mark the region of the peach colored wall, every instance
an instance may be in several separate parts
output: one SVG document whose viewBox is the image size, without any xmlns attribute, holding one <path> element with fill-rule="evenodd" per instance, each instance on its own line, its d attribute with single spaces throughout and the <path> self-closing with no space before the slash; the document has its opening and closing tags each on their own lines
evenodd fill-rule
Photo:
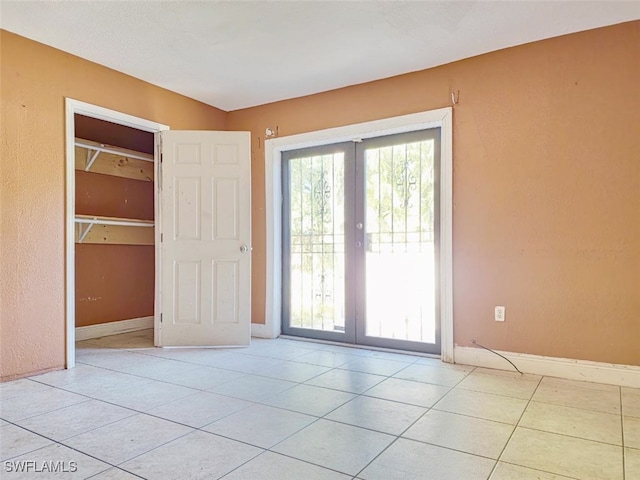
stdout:
<svg viewBox="0 0 640 480">
<path fill-rule="evenodd" d="M 129 127 L 78 114 L 74 114 L 75 128 L 75 136 L 79 138 L 139 152 L 142 152 L 153 155 L 155 148 L 154 134 Z"/>
<path fill-rule="evenodd" d="M 76 326 L 79 327 L 150 316 L 154 315 L 155 281 L 155 248 L 151 246 L 76 244 L 75 256 L 76 270 Z"/>
<path fill-rule="evenodd" d="M 81 171 L 76 171 L 76 214 L 82 214 L 150 220 L 154 220 L 154 183 L 126 178 Z"/>
<path fill-rule="evenodd" d="M 154 315 L 155 281 L 155 248 L 151 246 L 76 244 L 75 272 L 76 296 L 76 327 L 150 316 Z M 76 213 L 82 214 L 150 220 L 154 220 L 154 183 L 113 176 L 81 171 L 76 170 Z"/>
<path fill-rule="evenodd" d="M 225 129 L 226 113 L 222 111 L 107 68 L 4 31 L 0 31 L 1 102 L 0 198 L 0 378 L 4 380 L 34 372 L 63 367 L 65 360 L 65 287 L 64 281 L 65 181 L 65 121 L 64 98 L 69 97 L 169 125 L 174 129 Z"/>
<path fill-rule="evenodd" d="M 283 136 L 449 106 L 451 91 L 460 91 L 460 103 L 454 109 L 454 331 L 456 344 L 469 346 L 472 339 L 497 349 L 543 355 L 640 365 L 640 76 L 640 22 L 636 21 L 515 47 L 407 75 L 229 113 L 228 129 L 253 131 L 253 322 L 264 322 L 265 279 L 264 152 L 257 139 L 264 136 L 265 127 L 277 127 Z M 506 323 L 493 321 L 493 306 L 506 305 Z"/>
</svg>

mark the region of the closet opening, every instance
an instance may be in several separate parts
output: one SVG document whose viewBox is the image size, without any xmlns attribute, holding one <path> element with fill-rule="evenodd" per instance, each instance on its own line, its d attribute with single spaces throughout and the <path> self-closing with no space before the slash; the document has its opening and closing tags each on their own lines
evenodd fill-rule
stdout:
<svg viewBox="0 0 640 480">
<path fill-rule="evenodd" d="M 159 133 L 170 128 L 162 124 L 66 97 L 65 104 L 66 187 L 65 192 L 65 367 L 74 368 L 76 359 L 76 340 L 89 342 L 122 340 L 115 335 L 129 332 L 126 348 L 158 345 L 160 319 L 158 303 L 160 299 L 159 287 L 160 235 L 156 227 L 159 216 L 158 185 L 156 181 L 159 168 Z"/>
<path fill-rule="evenodd" d="M 88 341 L 111 336 L 105 343 L 115 347 L 118 340 L 117 334 L 140 331 L 135 337 L 141 345 L 153 346 L 154 306 L 155 301 L 154 170 L 154 158 L 155 142 L 153 133 L 75 113 L 74 117 L 75 191 L 75 320 L 76 341 Z"/>
</svg>

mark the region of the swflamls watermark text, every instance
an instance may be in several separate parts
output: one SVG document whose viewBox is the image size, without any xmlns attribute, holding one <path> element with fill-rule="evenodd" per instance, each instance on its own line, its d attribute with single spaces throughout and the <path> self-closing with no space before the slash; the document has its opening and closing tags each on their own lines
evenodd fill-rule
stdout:
<svg viewBox="0 0 640 480">
<path fill-rule="evenodd" d="M 8 473 L 72 473 L 78 471 L 77 462 L 73 461 L 45 461 L 23 460 L 10 460 L 3 462 L 4 471 Z"/>
</svg>

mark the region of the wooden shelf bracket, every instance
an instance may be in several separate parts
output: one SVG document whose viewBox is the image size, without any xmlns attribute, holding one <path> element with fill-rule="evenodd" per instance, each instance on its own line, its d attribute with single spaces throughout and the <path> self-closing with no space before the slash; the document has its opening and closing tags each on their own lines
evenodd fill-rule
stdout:
<svg viewBox="0 0 640 480">
<path fill-rule="evenodd" d="M 97 158 L 100 153 L 99 149 L 95 151 L 88 147 L 87 152 L 87 160 L 85 168 L 85 171 L 89 171 L 94 162 Z"/>
<path fill-rule="evenodd" d="M 78 223 L 79 234 L 77 243 L 83 243 L 83 241 L 86 237 L 87 235 L 90 231 L 94 224 L 93 223 L 85 224 L 84 224 L 76 219 L 76 223 Z"/>
</svg>

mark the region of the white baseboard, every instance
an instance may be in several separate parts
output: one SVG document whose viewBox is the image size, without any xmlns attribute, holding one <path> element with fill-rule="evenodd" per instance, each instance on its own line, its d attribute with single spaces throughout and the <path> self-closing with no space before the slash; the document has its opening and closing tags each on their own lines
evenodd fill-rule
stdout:
<svg viewBox="0 0 640 480">
<path fill-rule="evenodd" d="M 279 337 L 273 330 L 271 326 L 264 324 L 259 324 L 251 323 L 251 335 L 252 337 L 272 339 Z"/>
<path fill-rule="evenodd" d="M 154 328 L 154 316 L 149 316 L 147 317 L 143 317 L 106 323 L 75 328 L 76 341 L 80 341 L 95 338 L 125 333 L 134 331 Z"/>
<path fill-rule="evenodd" d="M 76 341 L 81 341 L 89 339 L 141 330 L 154 328 L 154 316 L 144 317 L 107 323 L 75 328 Z M 255 324 L 251 323 L 251 336 L 259 338 L 278 338 L 269 326 L 262 324 Z"/>
<path fill-rule="evenodd" d="M 527 373 L 576 380 L 609 384 L 636 388 L 640 388 L 640 366 L 635 366 L 569 359 L 499 351 L 503 355 L 513 362 L 523 373 Z M 455 346 L 454 351 L 455 363 L 504 370 L 514 370 L 512 366 L 504 359 L 486 350 L 480 348 Z"/>
</svg>

